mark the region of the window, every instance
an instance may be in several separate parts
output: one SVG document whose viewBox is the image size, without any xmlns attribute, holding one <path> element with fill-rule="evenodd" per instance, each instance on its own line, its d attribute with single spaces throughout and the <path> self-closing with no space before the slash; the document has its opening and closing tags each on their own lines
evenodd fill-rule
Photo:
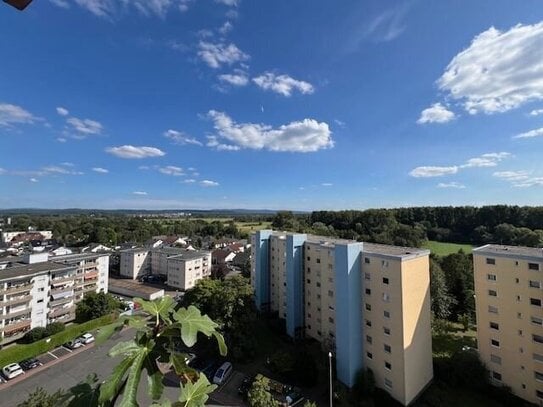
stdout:
<svg viewBox="0 0 543 407">
<path fill-rule="evenodd" d="M 321 336 L 322 335 L 321 331 L 317 331 L 318 336 Z"/>
<path fill-rule="evenodd" d="M 539 264 L 537 263 L 528 263 L 528 269 L 531 270 L 539 271 Z"/>
<path fill-rule="evenodd" d="M 309 266 L 307 269 L 307 273 L 310 274 L 311 272 L 311 270 Z"/>
<path fill-rule="evenodd" d="M 333 291 L 329 290 L 328 292 L 328 296 L 331 297 L 335 296 L 334 295 Z"/>
<path fill-rule="evenodd" d="M 531 319 L 531 323 L 532 323 L 536 325 L 542 326 L 543 324 L 543 319 L 541 318 L 532 316 Z"/>
<path fill-rule="evenodd" d="M 389 388 L 392 388 L 392 381 L 386 378 L 385 377 L 384 382 L 385 386 Z"/>
<path fill-rule="evenodd" d="M 310 261 L 310 257 L 308 255 L 307 257 L 307 261 Z"/>
<path fill-rule="evenodd" d="M 384 330 L 384 334 L 386 335 L 390 335 L 390 328 L 384 327 L 383 330 Z"/>
<path fill-rule="evenodd" d="M 334 319 L 331 317 L 328 318 L 330 324 L 331 322 L 333 324 L 334 323 Z"/>
<path fill-rule="evenodd" d="M 529 287 L 532 288 L 541 288 L 541 282 L 539 281 L 534 281 L 530 280 L 529 283 Z"/>
<path fill-rule="evenodd" d="M 373 357 L 372 353 L 368 352 L 366 352 L 366 355 L 368 359 L 372 359 Z"/>
<path fill-rule="evenodd" d="M 390 302 L 390 297 L 388 293 L 383 293 L 382 295 L 384 303 L 385 302 Z"/>
<path fill-rule="evenodd" d="M 384 311 L 384 317 L 386 318 L 390 318 L 390 312 L 388 311 Z"/>
<path fill-rule="evenodd" d="M 543 391 L 537 390 L 536 391 L 536 397 L 543 400 Z"/>
<path fill-rule="evenodd" d="M 490 322 L 490 324 L 489 324 L 491 329 L 499 330 L 499 324 L 494 322 Z"/>
<path fill-rule="evenodd" d="M 489 304 L 488 308 L 488 312 L 491 313 L 498 314 L 498 308 L 494 306 L 490 306 Z"/>
<path fill-rule="evenodd" d="M 366 264 L 370 264 L 370 260 L 367 256 L 366 258 L 365 256 L 364 261 Z"/>
<path fill-rule="evenodd" d="M 45 301 L 42 299 L 40 299 L 36 302 L 38 303 L 42 303 Z"/>
<path fill-rule="evenodd" d="M 518 330 L 518 334 L 519 336 L 523 336 L 523 330 Z"/>
<path fill-rule="evenodd" d="M 389 283 L 389 279 L 384 277 L 383 280 L 382 278 L 383 283 L 388 285 Z"/>
<path fill-rule="evenodd" d="M 317 282 L 316 285 L 317 287 L 321 287 L 321 283 L 319 282 Z"/>
<path fill-rule="evenodd" d="M 365 294 L 367 295 L 371 295 L 371 289 L 367 288 L 365 290 Z"/>
<path fill-rule="evenodd" d="M 311 318 L 311 314 L 309 312 L 307 315 L 308 318 Z"/>
<path fill-rule="evenodd" d="M 496 275 L 494 274 L 487 274 L 487 280 L 492 281 L 496 281 Z"/>
<path fill-rule="evenodd" d="M 319 258 L 317 258 L 316 261 L 317 264 L 321 264 L 319 263 L 321 262 Z"/>
<path fill-rule="evenodd" d="M 493 258 L 486 258 L 486 264 L 491 265 L 495 265 L 495 259 Z"/>
<path fill-rule="evenodd" d="M 372 337 L 368 335 L 366 337 L 366 341 L 370 344 L 372 344 Z"/>
<path fill-rule="evenodd" d="M 502 375 L 500 373 L 492 371 L 492 379 L 496 380 L 497 381 L 501 381 L 502 379 Z"/>
<path fill-rule="evenodd" d="M 534 375 L 535 379 L 539 381 L 543 381 L 543 373 L 536 371 L 535 370 Z"/>
<path fill-rule="evenodd" d="M 501 365 L 501 357 L 497 356 L 498 355 L 491 354 L 490 357 L 491 362 L 494 363 Z"/>
<path fill-rule="evenodd" d="M 308 279 L 306 280 L 307 284 L 310 284 L 312 282 L 310 281 L 312 280 Z"/>
<path fill-rule="evenodd" d="M 519 278 L 515 278 L 515 281 L 518 285 L 519 281 Z"/>
<path fill-rule="evenodd" d="M 366 271 L 365 276 L 365 280 L 371 280 L 371 278 L 370 273 L 367 273 Z"/>
<path fill-rule="evenodd" d="M 517 302 L 520 302 L 521 301 L 521 297 L 522 296 L 518 295 L 516 297 Z"/>
<path fill-rule="evenodd" d="M 311 325 L 307 325 L 307 327 L 310 331 L 311 329 Z"/>
<path fill-rule="evenodd" d="M 517 314 L 517 318 L 520 319 L 522 319 L 522 313 L 518 312 Z"/>
<path fill-rule="evenodd" d="M 495 347 L 499 347 L 498 348 L 500 347 L 500 343 L 499 340 L 491 339 L 491 345 Z"/>
<path fill-rule="evenodd" d="M 532 336 L 533 341 L 538 343 L 543 344 L 543 336 L 538 335 L 534 334 Z"/>
<path fill-rule="evenodd" d="M 387 353 L 391 353 L 391 346 L 386 344 L 384 344 L 384 351 Z"/>
<path fill-rule="evenodd" d="M 543 355 L 535 353 L 533 354 L 533 358 L 535 361 L 543 363 Z"/>
<path fill-rule="evenodd" d="M 531 298 L 530 299 L 530 304 L 536 306 L 541 307 L 542 303 L 541 299 Z"/>
<path fill-rule="evenodd" d="M 366 303 L 365 305 L 365 309 L 369 311 L 371 311 L 371 304 Z"/>
<path fill-rule="evenodd" d="M 372 326 L 372 322 L 370 320 L 366 320 L 365 322 L 366 326 L 370 327 Z"/>
<path fill-rule="evenodd" d="M 488 295 L 491 296 L 497 297 L 497 291 L 495 290 L 488 290 Z"/>
<path fill-rule="evenodd" d="M 391 363 L 385 361 L 385 367 L 387 370 L 391 370 Z"/>
</svg>

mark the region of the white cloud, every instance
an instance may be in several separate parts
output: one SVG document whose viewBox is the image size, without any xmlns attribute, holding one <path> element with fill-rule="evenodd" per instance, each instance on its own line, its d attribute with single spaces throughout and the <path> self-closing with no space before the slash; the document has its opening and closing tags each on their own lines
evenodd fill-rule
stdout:
<svg viewBox="0 0 543 407">
<path fill-rule="evenodd" d="M 331 183 L 322 183 L 321 186 L 328 187 L 330 187 L 334 185 Z"/>
<path fill-rule="evenodd" d="M 487 153 L 477 157 L 469 159 L 465 164 L 461 166 L 462 168 L 475 167 L 492 167 L 497 166 L 498 163 L 507 158 L 511 157 L 511 154 L 507 152 L 500 152 L 498 153 Z"/>
<path fill-rule="evenodd" d="M 82 175 L 85 173 L 78 171 L 72 170 L 67 168 L 53 165 L 49 166 L 42 167 L 40 176 L 41 175 L 59 174 L 68 175 Z"/>
<path fill-rule="evenodd" d="M 99 17 L 106 17 L 114 13 L 114 5 L 112 0 L 75 0 L 76 3 L 83 8 L 89 11 L 93 14 Z"/>
<path fill-rule="evenodd" d="M 50 2 L 59 7 L 62 8 L 68 9 L 70 6 L 67 0 L 50 0 Z"/>
<path fill-rule="evenodd" d="M 61 116 L 66 116 L 70 113 L 69 112 L 66 108 L 62 107 L 57 107 L 56 109 L 57 113 Z"/>
<path fill-rule="evenodd" d="M 454 57 L 437 83 L 440 89 L 446 92 L 453 98 L 462 102 L 465 109 L 471 114 L 504 112 L 518 107 L 528 102 L 543 99 L 543 65 L 541 61 L 543 45 L 543 22 L 532 25 L 525 25 L 519 24 L 506 31 L 501 31 L 492 27 L 476 36 L 472 41 L 469 47 L 458 54 Z"/>
<path fill-rule="evenodd" d="M 5 169 L 0 167 L 0 175 L 8 173 L 7 172 L 7 170 Z"/>
<path fill-rule="evenodd" d="M 218 76 L 218 78 L 221 82 L 229 84 L 229 85 L 241 87 L 247 85 L 249 81 L 249 79 L 247 75 L 244 71 L 240 70 L 236 70 L 235 73 L 227 74 L 222 74 Z"/>
<path fill-rule="evenodd" d="M 4 103 L 0 103 L 0 126 L 4 126 L 9 127 L 16 124 L 31 124 L 35 122 L 41 120 L 20 106 Z"/>
<path fill-rule="evenodd" d="M 63 137 L 58 137 L 56 140 L 61 143 L 66 143 L 67 141 L 67 139 Z"/>
<path fill-rule="evenodd" d="M 144 191 L 134 191 L 133 194 L 135 195 L 144 196 L 148 195 L 148 193 Z"/>
<path fill-rule="evenodd" d="M 542 114 L 543 114 L 543 109 L 534 109 L 536 110 L 532 110 L 529 114 L 531 116 L 538 116 Z"/>
<path fill-rule="evenodd" d="M 198 55 L 205 63 L 212 68 L 219 68 L 224 64 L 231 65 L 235 63 L 245 61 L 249 59 L 249 56 L 240 50 L 235 44 L 231 43 L 227 45 L 224 43 L 212 43 L 204 41 L 200 41 Z"/>
<path fill-rule="evenodd" d="M 222 4 L 227 6 L 234 7 L 238 6 L 240 0 L 215 0 L 216 3 Z"/>
<path fill-rule="evenodd" d="M 242 148 L 283 152 L 313 152 L 323 149 L 332 148 L 334 144 L 328 124 L 324 122 L 318 122 L 312 118 L 294 122 L 274 128 L 268 125 L 253 123 L 236 123 L 225 113 L 212 110 L 207 113 L 213 121 L 217 135 L 208 137 L 208 146 L 223 150 L 236 150 Z M 220 142 L 225 139 L 229 144 Z"/>
<path fill-rule="evenodd" d="M 71 162 L 62 162 L 61 165 L 69 167 L 75 167 L 75 164 Z"/>
<path fill-rule="evenodd" d="M 233 29 L 233 25 L 230 21 L 226 21 L 218 30 L 220 34 L 225 35 Z"/>
<path fill-rule="evenodd" d="M 339 127 L 344 128 L 346 127 L 346 123 L 345 122 L 338 119 L 334 119 L 334 121 Z"/>
<path fill-rule="evenodd" d="M 455 119 L 455 114 L 440 103 L 435 103 L 430 107 L 423 110 L 420 117 L 416 122 L 420 124 L 431 123 L 445 123 Z"/>
<path fill-rule="evenodd" d="M 535 129 L 530 131 L 518 134 L 514 136 L 513 135 L 513 139 L 526 138 L 532 138 L 536 137 L 543 136 L 543 127 L 541 128 Z"/>
<path fill-rule="evenodd" d="M 124 146 L 110 147 L 106 148 L 105 151 L 110 154 L 114 155 L 120 158 L 129 159 L 139 159 L 153 157 L 160 157 L 165 155 L 165 152 L 155 147 L 142 146 L 122 145 Z"/>
<path fill-rule="evenodd" d="M 441 167 L 443 166 L 420 166 L 412 170 L 409 174 L 413 177 L 419 178 L 424 177 L 422 178 L 431 177 L 437 177 L 454 174 L 458 172 L 458 166 Z"/>
<path fill-rule="evenodd" d="M 436 186 L 439 188 L 449 188 L 460 189 L 464 189 L 466 188 L 465 185 L 461 184 L 457 182 L 451 182 L 449 183 L 440 183 Z"/>
<path fill-rule="evenodd" d="M 33 183 L 35 183 L 39 182 L 38 179 L 34 178 L 30 178 L 29 181 Z"/>
<path fill-rule="evenodd" d="M 102 133 L 103 128 L 102 124 L 94 120 L 86 119 L 81 119 L 73 117 L 69 117 L 66 121 L 70 128 L 70 129 L 79 133 L 84 136 L 91 135 L 97 135 Z"/>
<path fill-rule="evenodd" d="M 176 144 L 182 145 L 189 144 L 197 145 L 201 146 L 203 145 L 200 141 L 195 138 L 191 137 L 185 133 L 175 130 L 170 129 L 163 133 L 164 137 L 168 138 L 174 142 Z"/>
<path fill-rule="evenodd" d="M 185 174 L 182 168 L 180 167 L 173 166 L 169 165 L 171 166 L 161 167 L 160 166 L 159 171 L 163 174 L 174 176 L 184 176 Z"/>
<path fill-rule="evenodd" d="M 214 187 L 219 186 L 219 183 L 214 181 L 208 180 L 203 180 L 199 182 L 202 187 Z"/>
<path fill-rule="evenodd" d="M 298 91 L 303 94 L 310 94 L 314 92 L 314 88 L 312 84 L 301 80 L 297 80 L 285 74 L 277 75 L 271 72 L 266 72 L 261 75 L 252 79 L 256 85 L 265 90 L 269 90 L 287 97 L 291 96 L 293 91 Z"/>
<path fill-rule="evenodd" d="M 531 172 L 527 171 L 503 171 L 501 172 L 495 172 L 493 175 L 496 177 L 508 182 L 510 182 L 513 187 L 522 188 L 526 188 L 536 186 L 543 186 L 543 177 L 532 177 Z"/>
<path fill-rule="evenodd" d="M 101 167 L 95 167 L 91 169 L 93 170 L 92 171 L 103 174 L 105 174 L 109 173 L 109 170 L 106 169 Z"/>
<path fill-rule="evenodd" d="M 149 170 L 150 168 L 149 166 L 143 165 L 141 166 L 139 166 L 138 169 L 141 170 Z"/>
<path fill-rule="evenodd" d="M 194 179 L 186 179 L 180 182 L 183 182 L 181 183 L 190 184 L 194 183 L 197 181 Z"/>
</svg>

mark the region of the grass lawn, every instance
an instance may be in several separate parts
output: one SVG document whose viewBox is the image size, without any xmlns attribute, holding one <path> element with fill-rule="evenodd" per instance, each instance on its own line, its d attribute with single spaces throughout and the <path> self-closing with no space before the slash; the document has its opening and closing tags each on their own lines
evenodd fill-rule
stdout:
<svg viewBox="0 0 543 407">
<path fill-rule="evenodd" d="M 441 256 L 445 256 L 453 253 L 457 253 L 461 249 L 468 254 L 472 253 L 473 246 L 469 244 L 463 244 L 449 243 L 434 241 L 426 241 L 423 245 L 423 247 L 430 250 L 434 254 Z"/>
<path fill-rule="evenodd" d="M 236 222 L 236 225 L 238 229 L 242 232 L 248 233 L 263 229 L 270 229 L 271 227 L 271 222 L 263 221 L 259 222 Z"/>
</svg>

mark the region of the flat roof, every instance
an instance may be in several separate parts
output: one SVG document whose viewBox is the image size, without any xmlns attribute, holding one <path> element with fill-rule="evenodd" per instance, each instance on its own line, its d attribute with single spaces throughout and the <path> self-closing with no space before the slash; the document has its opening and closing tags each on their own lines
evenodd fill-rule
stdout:
<svg viewBox="0 0 543 407">
<path fill-rule="evenodd" d="M 474 254 L 483 254 L 503 256 L 518 257 L 522 257 L 534 259 L 534 258 L 543 261 L 543 249 L 541 248 L 526 247 L 520 246 L 513 246 L 501 245 L 489 244 L 472 250 Z"/>
<path fill-rule="evenodd" d="M 27 277 L 46 272 L 51 271 L 55 271 L 72 268 L 72 266 L 63 265 L 49 261 L 50 262 L 43 262 L 31 264 L 16 264 L 0 271 L 0 280 L 13 279 L 21 277 Z"/>
<path fill-rule="evenodd" d="M 120 288 L 138 293 L 149 294 L 147 295 L 153 294 L 164 289 L 160 288 L 149 286 L 134 280 L 129 279 L 111 278 L 111 276 L 108 280 L 109 291 L 114 291 L 115 287 Z"/>
<path fill-rule="evenodd" d="M 118 251 L 121 253 L 132 253 L 143 252 L 147 252 L 151 250 L 149 248 L 139 247 L 137 248 L 133 248 L 125 249 Z"/>
<path fill-rule="evenodd" d="M 111 254 L 105 253 L 83 253 L 79 254 L 72 254 L 55 256 L 50 258 L 51 260 L 58 263 L 61 262 L 68 263 L 73 262 L 77 262 L 83 260 L 96 259 L 100 257 L 108 256 Z"/>
</svg>

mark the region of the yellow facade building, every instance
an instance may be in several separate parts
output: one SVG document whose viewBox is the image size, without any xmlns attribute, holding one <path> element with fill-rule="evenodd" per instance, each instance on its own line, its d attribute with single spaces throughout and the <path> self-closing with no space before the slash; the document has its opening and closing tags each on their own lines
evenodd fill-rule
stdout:
<svg viewBox="0 0 543 407">
<path fill-rule="evenodd" d="M 514 394 L 537 405 L 543 405 L 543 310 L 542 306 L 543 294 L 543 251 L 539 248 L 534 248 L 492 245 L 487 245 L 473 250 L 474 264 L 478 346 L 480 355 L 490 372 L 491 380 L 497 385 L 508 385 Z"/>
<path fill-rule="evenodd" d="M 373 370 L 377 386 L 384 389 L 403 405 L 410 405 L 433 378 L 432 358 L 429 265 L 429 250 L 366 243 L 316 236 L 263 230 L 252 234 L 252 279 L 257 306 L 260 310 L 274 312 L 286 321 L 287 333 L 294 338 L 311 337 L 322 343 L 324 348 L 332 350 L 335 356 L 338 379 L 348 386 L 352 387 L 357 371 L 366 368 Z"/>
</svg>

